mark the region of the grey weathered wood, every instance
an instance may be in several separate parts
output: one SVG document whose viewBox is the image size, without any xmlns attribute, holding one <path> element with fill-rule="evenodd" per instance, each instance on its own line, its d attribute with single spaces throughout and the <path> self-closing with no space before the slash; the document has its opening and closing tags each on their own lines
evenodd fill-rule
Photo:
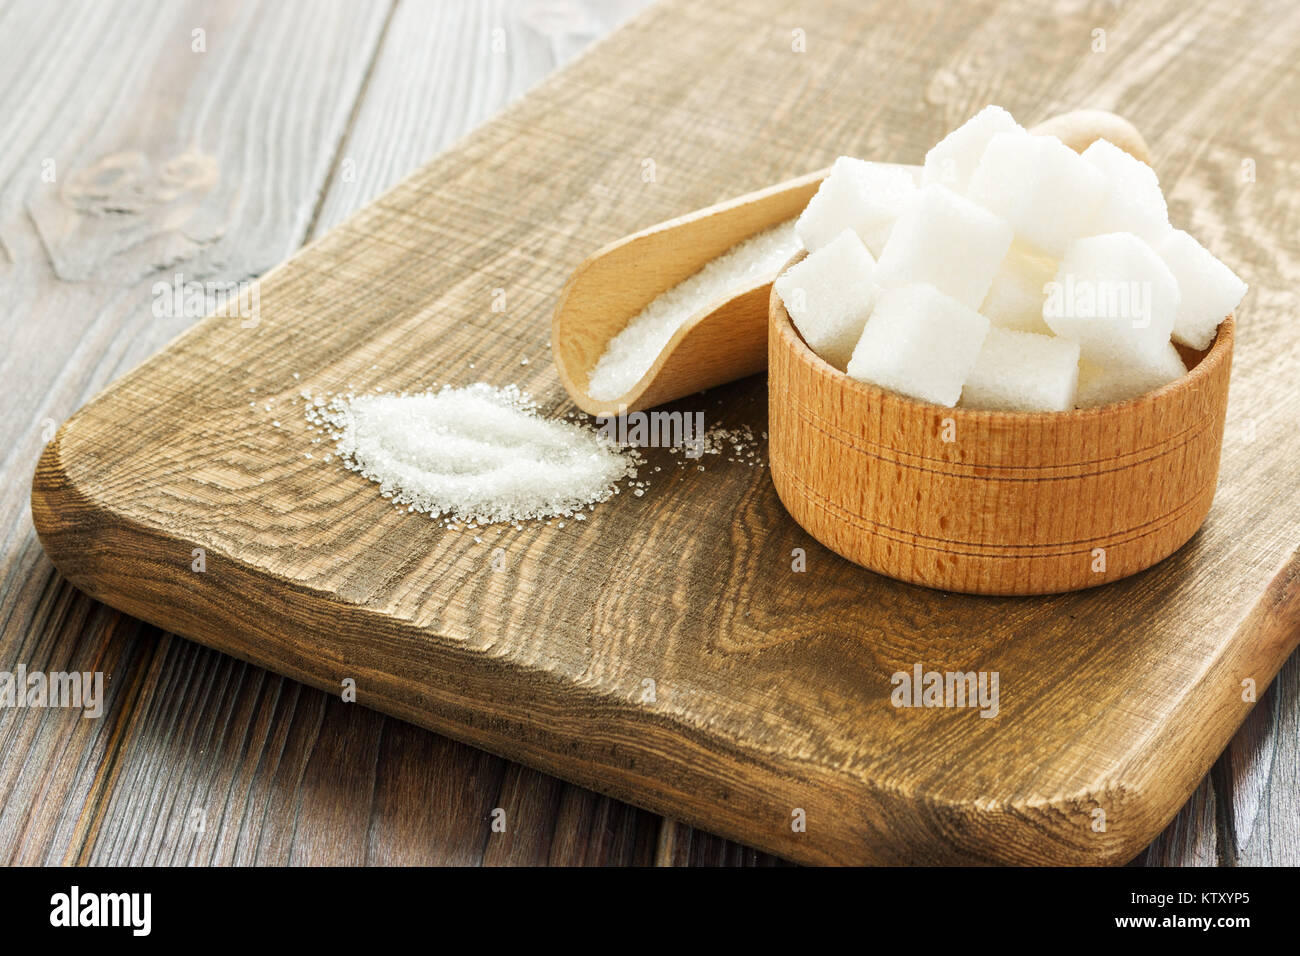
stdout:
<svg viewBox="0 0 1300 956">
<path fill-rule="evenodd" d="M 388 26 L 381 49 L 337 161 L 310 238 L 320 235 L 522 95 L 588 45 L 649 4 L 646 0 L 401 0 Z"/>
<path fill-rule="evenodd" d="M 1300 681 L 1300 659 L 1293 655 L 1229 746 L 1225 755 L 1232 786 L 1231 837 L 1236 865 L 1300 866 Z"/>
<path fill-rule="evenodd" d="M 193 322 L 193 317 L 155 318 L 151 309 L 153 281 L 181 270 L 188 279 L 241 278 L 261 273 L 298 247 L 376 44 L 386 7 L 299 3 L 12 3 L 0 10 L 0 184 L 0 237 L 7 254 L 0 262 L 0 313 L 5 316 L 0 362 L 8 412 L 0 422 L 4 480 L 0 493 L 0 668 L 103 669 L 109 674 L 108 711 L 100 721 L 59 710 L 0 711 L 0 859 L 18 862 L 76 861 L 81 845 L 96 829 L 101 797 L 113 787 L 116 750 L 135 718 L 141 687 L 156 664 L 156 632 L 90 601 L 57 578 L 35 539 L 27 500 L 31 467 L 43 447 L 43 431 Z M 79 213 L 60 190 L 107 157 L 126 154 L 152 171 L 139 190 L 122 189 Z M 188 151 L 207 157 L 172 201 L 160 195 L 155 174 L 161 165 Z M 192 30 L 206 29 L 206 53 L 192 50 Z M 54 183 L 41 179 L 53 162 Z"/>
<path fill-rule="evenodd" d="M 1216 822 L 1217 801 L 1211 775 L 1204 779 L 1186 805 L 1170 824 L 1139 858 L 1142 866 L 1215 866 L 1220 864 Z"/>
<path fill-rule="evenodd" d="M 102 385 L 152 352 L 190 320 L 156 320 L 148 310 L 151 269 L 164 263 L 198 279 L 256 275 L 397 179 L 544 74 L 549 46 L 557 63 L 599 30 L 563 30 L 546 38 L 540 11 L 567 4 L 418 4 L 312 5 L 8 4 L 0 10 L 0 263 L 0 373 L 8 385 L 0 498 L 0 667 L 101 667 L 113 674 L 109 712 L 101 722 L 59 712 L 0 713 L 0 860 L 306 862 L 330 850 L 315 821 L 341 820 L 339 801 L 372 799 L 366 842 L 345 838 L 338 859 L 454 861 L 640 859 L 640 837 L 621 839 L 631 855 L 544 851 L 545 829 L 508 833 L 514 841 L 476 847 L 480 808 L 472 803 L 433 831 L 401 816 L 407 802 L 393 790 L 415 795 L 433 767 L 461 788 L 500 770 L 506 811 L 603 799 L 468 749 L 183 642 L 93 603 L 57 580 L 32 536 L 25 495 L 44 420 L 57 421 Z M 137 244 L 106 257 L 102 232 L 84 231 L 32 193 L 44 158 L 54 158 L 61 174 L 135 147 L 155 159 L 191 145 L 196 135 L 223 175 L 179 230 L 157 211 L 135 215 Z M 1235 862 L 1297 861 L 1297 662 L 1293 658 L 1230 749 Z M 1214 792 L 1205 784 L 1148 854 L 1174 863 L 1205 858 L 1214 814 L 1205 812 Z M 924 94 L 956 122 L 987 97 L 975 64 L 937 72 Z M 1139 7 L 1099 12 L 1111 35 L 1151 44 L 1153 72 L 1172 56 Z M 502 16 L 509 57 L 477 59 L 484 23 Z M 1267 67 L 1295 54 L 1294 24 L 1279 24 L 1274 43 L 1257 52 Z M 208 52 L 201 68 L 176 53 L 200 24 L 208 28 Z M 1283 176 L 1288 162 L 1263 135 L 1244 150 Z M 1075 105 L 1091 91 L 1082 73 L 1075 88 L 1057 91 L 1061 107 Z M 208 808 L 203 838 L 186 834 L 187 813 Z M 1254 109 L 1285 111 L 1273 87 L 1262 88 Z M 1171 106 L 1169 136 L 1197 136 Z M 666 860 L 682 862 L 680 825 L 667 841 Z M 611 801 L 576 820 L 579 827 L 616 812 Z M 408 843 L 438 832 L 421 857 Z M 355 158 L 356 180 L 344 180 L 341 159 Z M 977 27 L 994 39 L 1000 34 L 996 17 Z M 634 812 L 617 832 L 641 833 Z M 215 753 L 224 753 L 221 769 L 202 772 Z M 385 70 L 388 56 L 402 56 L 406 68 Z M 357 747 L 338 747 L 340 734 L 356 735 Z M 149 797 L 131 802 L 129 789 L 144 787 Z M 203 702 L 226 710 L 224 725 Z M 597 20 L 605 5 L 583 7 Z M 716 838 L 687 839 L 692 848 Z"/>
</svg>

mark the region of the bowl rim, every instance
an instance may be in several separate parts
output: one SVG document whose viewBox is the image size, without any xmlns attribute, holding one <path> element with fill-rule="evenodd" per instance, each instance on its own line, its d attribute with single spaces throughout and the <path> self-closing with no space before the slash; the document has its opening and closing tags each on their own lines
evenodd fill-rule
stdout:
<svg viewBox="0 0 1300 956">
<path fill-rule="evenodd" d="M 1121 413 L 1140 403 L 1157 403 L 1183 390 L 1197 387 L 1231 356 L 1235 331 L 1235 313 L 1229 313 L 1217 328 L 1215 338 L 1194 366 L 1184 375 L 1160 387 L 1125 400 L 1096 406 L 1058 411 L 1014 411 L 964 408 L 958 405 L 950 406 L 919 400 L 874 384 L 852 378 L 814 352 L 795 327 L 773 283 L 769 301 L 769 329 L 775 332 L 803 363 L 809 364 L 835 384 L 868 399 L 895 402 L 922 410 L 940 410 L 957 420 L 977 417 L 984 421 L 1020 424 L 1031 422 L 1060 422 Z M 782 266 L 778 277 L 809 254 L 806 250 L 801 250 Z"/>
</svg>

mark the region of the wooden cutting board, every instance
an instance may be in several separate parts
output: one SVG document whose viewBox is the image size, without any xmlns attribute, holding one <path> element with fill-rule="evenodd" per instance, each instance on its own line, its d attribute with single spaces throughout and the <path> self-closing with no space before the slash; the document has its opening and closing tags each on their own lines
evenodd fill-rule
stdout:
<svg viewBox="0 0 1300 956">
<path fill-rule="evenodd" d="M 995 88 L 968 85 L 944 65 L 975 30 L 1041 50 L 1059 20 L 1036 5 L 972 6 L 964 18 L 877 4 L 697 3 L 675 0 L 659 6 L 261 282 L 259 323 L 214 315 L 76 413 L 48 445 L 33 482 L 33 518 L 51 559 L 77 586 L 114 607 L 333 693 L 354 680 L 358 702 L 760 848 L 806 862 L 1125 862 L 1175 814 L 1252 706 L 1242 682 L 1260 695 L 1300 636 L 1295 359 L 1294 241 L 1281 210 L 1297 207 L 1295 178 L 1249 189 L 1237 182 L 1253 67 L 1227 47 L 1199 43 L 1178 64 L 1148 68 L 1137 50 L 1092 62 L 1086 49 L 1017 66 Z M 1149 139 L 1175 214 L 1248 279 L 1218 495 L 1206 526 L 1182 551 L 1146 573 L 1100 589 L 1045 599 L 992 599 L 941 593 L 880 578 L 823 550 L 784 514 L 765 469 L 721 455 L 683 469 L 667 451 L 649 452 L 649 494 L 617 496 L 581 522 L 489 530 L 482 538 L 394 508 L 310 441 L 298 391 L 417 389 L 436 383 L 520 383 L 558 415 L 570 409 L 546 350 L 549 315 L 569 270 L 601 244 L 662 219 L 826 165 L 840 152 L 905 163 L 990 99 L 1030 123 L 1075 105 L 1112 108 L 1132 118 Z M 998 672 L 999 711 L 893 706 L 891 674 L 922 670 Z M 676 403 L 717 426 L 765 428 L 765 380 L 760 376 Z M 1156 35 L 1160 12 L 1124 11 L 1135 35 Z M 1141 70 L 1142 96 L 1125 100 L 1124 62 Z M 1212 4 L 1199 14 L 1209 31 L 1230 9 Z"/>
</svg>

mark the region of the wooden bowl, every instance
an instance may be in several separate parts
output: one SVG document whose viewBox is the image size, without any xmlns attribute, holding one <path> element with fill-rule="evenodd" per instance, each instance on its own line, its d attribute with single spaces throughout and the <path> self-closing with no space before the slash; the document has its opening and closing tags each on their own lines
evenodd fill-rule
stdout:
<svg viewBox="0 0 1300 956">
<path fill-rule="evenodd" d="M 925 403 L 852 379 L 820 358 L 802 340 L 775 291 L 769 299 L 769 430 L 772 479 L 786 509 L 814 538 L 847 559 L 895 579 L 958 592 L 1005 595 L 1057 593 L 1099 585 L 1139 572 L 1173 553 L 1193 535 L 1207 515 L 1215 492 L 1227 401 L 1235 321 L 1229 315 L 1206 353 L 1180 349 L 1190 373 L 1155 391 L 1121 403 L 1060 413 L 1013 413 L 951 408 Z"/>
</svg>

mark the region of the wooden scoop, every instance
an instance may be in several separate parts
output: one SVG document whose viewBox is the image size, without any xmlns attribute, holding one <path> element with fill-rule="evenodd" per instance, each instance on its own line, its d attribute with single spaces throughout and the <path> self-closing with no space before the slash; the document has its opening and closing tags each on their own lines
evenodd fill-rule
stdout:
<svg viewBox="0 0 1300 956">
<path fill-rule="evenodd" d="M 655 297 L 684 280 L 746 238 L 799 215 L 830 170 L 824 169 L 658 224 L 607 245 L 580 263 L 562 291 L 552 322 L 552 351 L 562 384 L 577 406 L 594 415 L 612 415 L 645 409 L 761 371 L 766 366 L 768 298 L 776 273 L 705 307 L 686 321 L 673 335 L 646 373 L 624 394 L 614 399 L 600 400 L 588 394 L 589 375 L 613 337 Z M 1148 146 L 1135 128 L 1120 116 L 1100 110 L 1079 110 L 1060 115 L 1033 128 L 1031 132 L 1056 136 L 1078 152 L 1098 138 L 1106 139 L 1149 164 Z"/>
</svg>

